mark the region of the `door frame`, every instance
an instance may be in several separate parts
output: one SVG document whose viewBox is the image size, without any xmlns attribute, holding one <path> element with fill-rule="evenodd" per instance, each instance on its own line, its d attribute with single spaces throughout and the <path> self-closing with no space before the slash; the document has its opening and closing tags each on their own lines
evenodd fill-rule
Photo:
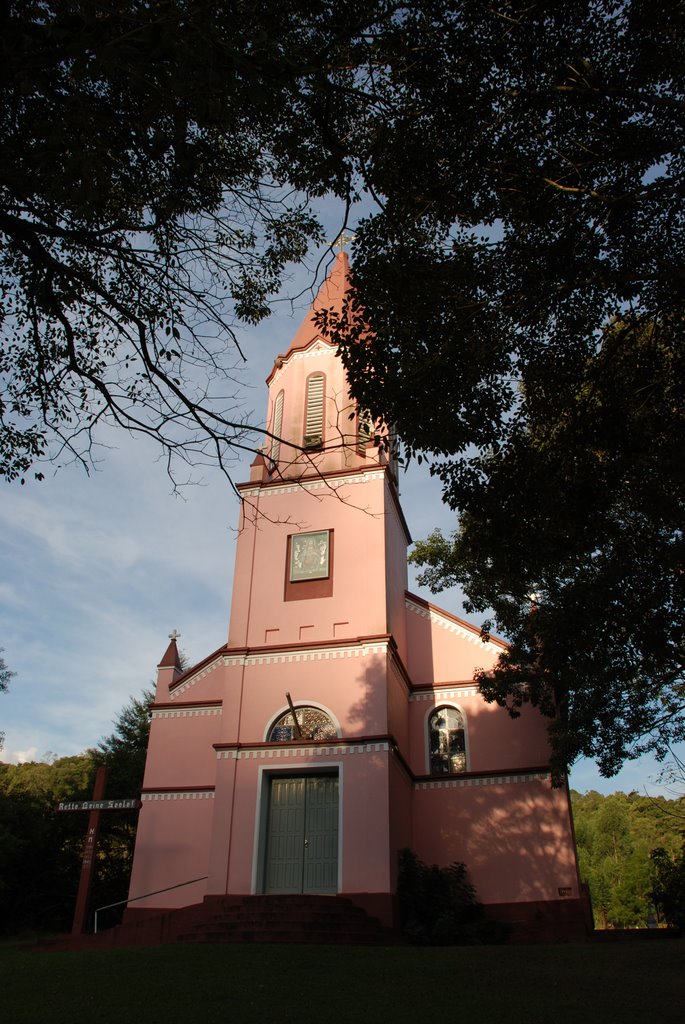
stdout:
<svg viewBox="0 0 685 1024">
<path fill-rule="evenodd" d="M 264 893 L 265 886 L 266 854 L 269 813 L 270 786 L 273 777 L 335 776 L 338 778 L 338 838 L 337 861 L 337 892 L 342 892 L 343 808 L 343 766 L 341 762 L 326 762 L 318 764 L 294 764 L 276 768 L 260 766 L 258 770 L 251 890 L 252 895 Z"/>
</svg>

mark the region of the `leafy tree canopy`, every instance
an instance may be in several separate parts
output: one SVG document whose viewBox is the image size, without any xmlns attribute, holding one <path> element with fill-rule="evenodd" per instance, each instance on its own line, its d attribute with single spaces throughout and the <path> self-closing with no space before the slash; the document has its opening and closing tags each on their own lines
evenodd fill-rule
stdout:
<svg viewBox="0 0 685 1024">
<path fill-rule="evenodd" d="M 355 95 L 354 69 L 366 44 L 359 31 L 388 5 L 366 2 L 310 4 L 295 0 L 268 3 L 111 0 L 9 0 L 0 14 L 0 234 L 0 284 L 3 342 L 0 357 L 0 473 L 11 480 L 24 474 L 38 456 L 61 451 L 85 458 L 93 429 L 102 418 L 160 439 L 167 449 L 195 463 L 211 456 L 223 466 L 232 451 L 256 445 L 235 405 L 226 399 L 227 379 L 240 352 L 231 324 L 257 322 L 268 313 L 268 299 L 278 290 L 287 261 L 302 259 L 310 243 L 322 241 L 321 227 L 306 206 L 311 195 L 350 196 L 350 167 L 324 135 L 329 131 L 329 110 L 340 107 L 339 127 L 350 113 L 344 100 Z"/>
<path fill-rule="evenodd" d="M 231 360 L 231 325 L 264 317 L 288 262 L 323 236 L 307 205 L 310 196 L 336 195 L 348 206 L 363 194 L 372 202 L 355 240 L 355 294 L 343 324 L 324 317 L 324 326 L 340 341 L 356 398 L 381 419 L 398 427 L 409 456 L 429 457 L 460 520 L 456 538 L 418 550 L 433 586 L 461 581 L 474 611 L 494 608 L 494 624 L 513 644 L 485 693 L 513 709 L 528 699 L 552 715 L 557 766 L 589 753 L 608 774 L 649 742 L 660 752 L 683 732 L 682 633 L 682 374 L 685 243 L 684 223 L 685 25 L 681 5 L 661 0 L 459 0 L 245 3 L 11 1 L 3 7 L 0 127 L 0 288 L 4 297 L 0 378 L 0 469 L 9 479 L 23 475 L 39 454 L 87 452 L 92 429 L 105 418 L 160 438 L 168 451 L 198 463 L 255 443 L 217 378 Z M 535 618 L 528 616 L 530 593 L 540 594 Z"/>
<path fill-rule="evenodd" d="M 670 909 L 671 879 L 677 877 L 676 865 L 682 862 L 683 831 L 685 806 L 682 798 L 676 800 L 621 793 L 604 796 L 593 790 L 582 795 L 572 790 L 571 794 L 581 879 L 589 885 L 596 927 L 646 927 L 652 917 L 673 924 L 672 915 L 664 910 L 667 904 Z"/>
<path fill-rule="evenodd" d="M 685 238 L 685 147 L 685 22 L 681 5 L 623 0 L 483 4 L 466 0 L 458 4 L 427 3 L 397 24 L 395 56 L 410 37 L 416 58 L 407 64 L 389 56 L 375 109 L 358 133 L 369 183 L 383 206 L 359 226 L 353 271 L 358 293 L 343 322 L 326 321 L 341 341 L 356 395 L 374 414 L 397 426 L 409 456 L 426 457 L 443 483 L 445 500 L 460 515 L 454 537 L 432 536 L 413 555 L 434 591 L 458 582 L 473 611 L 495 610 L 484 630 L 496 629 L 512 643 L 492 677 L 480 677 L 484 694 L 515 712 L 528 700 L 553 717 L 551 732 L 559 770 L 581 755 L 594 757 L 606 775 L 648 746 L 663 755 L 670 741 L 685 736 L 683 519 Z"/>
<path fill-rule="evenodd" d="M 0 763 L 0 932 L 11 932 L 26 928 L 54 928 L 65 930 L 71 921 L 78 887 L 87 813 L 56 813 L 59 801 L 90 800 L 98 764 L 107 766 L 106 798 L 138 798 L 141 791 L 149 726 L 149 704 L 153 694 L 146 689 L 139 698 L 132 698 L 114 720 L 114 731 L 94 748 L 78 755 L 16 765 Z M 91 907 L 103 907 L 125 899 L 130 875 L 137 823 L 137 811 L 120 811 L 102 814 L 97 860 Z M 107 911 L 103 921 L 107 927 L 117 922 L 121 914 L 121 906 Z"/>
</svg>

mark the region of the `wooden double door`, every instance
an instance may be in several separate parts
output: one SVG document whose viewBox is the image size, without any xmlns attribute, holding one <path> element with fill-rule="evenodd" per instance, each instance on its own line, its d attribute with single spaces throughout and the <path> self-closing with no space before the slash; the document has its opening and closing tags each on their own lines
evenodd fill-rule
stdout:
<svg viewBox="0 0 685 1024">
<path fill-rule="evenodd" d="M 267 827 L 264 892 L 269 893 L 337 893 L 338 873 L 338 821 L 339 789 L 337 775 L 304 775 L 283 777 L 273 776 L 270 781 L 268 823 Z"/>
</svg>

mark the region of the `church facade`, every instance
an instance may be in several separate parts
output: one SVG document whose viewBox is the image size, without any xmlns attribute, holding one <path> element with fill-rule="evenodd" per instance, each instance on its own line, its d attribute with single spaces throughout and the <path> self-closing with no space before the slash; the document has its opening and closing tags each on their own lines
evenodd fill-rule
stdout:
<svg viewBox="0 0 685 1024">
<path fill-rule="evenodd" d="M 406 552 L 410 537 L 400 505 L 393 462 L 349 397 L 344 370 L 333 346 L 319 333 L 314 316 L 319 308 L 341 307 L 347 280 L 347 256 L 342 252 L 286 352 L 277 358 L 269 378 L 268 443 L 252 464 L 249 481 L 239 486 L 242 498 L 228 642 L 188 670 L 182 672 L 173 638 L 159 666 L 127 913 L 129 920 L 161 910 L 200 904 L 211 897 L 291 893 L 344 895 L 387 925 L 395 924 L 398 851 L 408 847 L 429 865 L 464 861 L 478 898 L 495 916 L 534 929 L 536 921 L 562 936 L 582 928 L 581 899 L 568 791 L 551 785 L 545 720 L 531 707 L 513 722 L 502 708 L 483 702 L 473 681 L 474 669 L 492 666 L 502 646 L 495 638 L 484 644 L 477 628 L 407 592 Z"/>
</svg>

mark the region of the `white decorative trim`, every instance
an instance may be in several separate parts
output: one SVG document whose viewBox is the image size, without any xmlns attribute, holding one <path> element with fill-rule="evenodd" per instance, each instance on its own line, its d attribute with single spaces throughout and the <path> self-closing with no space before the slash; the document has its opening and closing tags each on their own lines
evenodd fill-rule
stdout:
<svg viewBox="0 0 685 1024">
<path fill-rule="evenodd" d="M 536 782 L 542 782 L 551 783 L 551 776 L 549 772 L 539 772 L 510 775 L 465 778 L 453 777 L 446 779 L 442 778 L 428 781 L 415 783 L 414 788 L 418 790 L 426 790 L 450 788 L 476 787 Z"/>
<path fill-rule="evenodd" d="M 276 371 L 271 382 L 272 386 L 276 384 L 282 375 L 286 367 L 292 362 L 316 356 L 325 355 L 330 355 L 334 348 L 333 344 L 320 337 L 315 337 L 317 338 L 304 349 L 299 349 L 292 352 L 283 357 L 281 365 Z"/>
<path fill-rule="evenodd" d="M 141 801 L 146 802 L 189 799 L 192 800 L 214 799 L 214 790 L 186 791 L 179 790 L 171 792 L 146 792 L 141 795 Z"/>
<path fill-rule="evenodd" d="M 459 624 L 446 615 L 441 614 L 433 608 L 427 608 L 413 601 L 410 597 L 405 597 L 405 604 L 406 608 L 419 616 L 444 629 L 465 639 L 470 643 L 479 645 L 488 648 L 492 641 L 483 641 L 478 630 L 468 628 Z"/>
<path fill-rule="evenodd" d="M 409 697 L 410 702 L 425 702 L 440 703 L 446 700 L 458 700 L 465 697 L 479 696 L 479 689 L 472 683 L 461 685 L 458 684 L 448 687 L 437 685 L 432 690 L 413 693 Z"/>
<path fill-rule="evenodd" d="M 364 753 L 387 752 L 389 748 L 389 742 L 385 741 L 367 743 L 363 742 L 343 744 L 332 744 L 320 747 L 308 747 L 289 745 L 280 747 L 262 748 L 223 749 L 217 751 L 217 760 L 225 759 L 238 760 L 277 760 L 301 757 L 341 755 Z"/>
<path fill-rule="evenodd" d="M 241 497 L 266 497 L 276 495 L 290 494 L 305 491 L 318 491 L 322 490 L 333 491 L 348 484 L 358 484 L 385 478 L 385 470 L 381 469 L 362 473 L 335 477 L 327 476 L 310 480 L 301 480 L 277 486 L 260 485 L 246 489 L 241 489 Z"/>
<path fill-rule="evenodd" d="M 165 709 L 153 710 L 152 715 L 152 719 L 161 718 L 174 718 L 185 717 L 208 716 L 222 716 L 222 706 L 196 706 L 198 707 L 187 708 Z"/>
<path fill-rule="evenodd" d="M 364 657 L 370 654 L 378 654 L 386 652 L 388 648 L 388 641 L 384 640 L 378 642 L 329 647 L 324 647 L 306 650 L 283 650 L 273 649 L 263 653 L 226 655 L 221 654 L 195 674 L 188 678 L 169 695 L 169 701 L 174 701 L 217 667 L 250 667 L 258 665 L 274 665 L 344 659 Z"/>
</svg>

